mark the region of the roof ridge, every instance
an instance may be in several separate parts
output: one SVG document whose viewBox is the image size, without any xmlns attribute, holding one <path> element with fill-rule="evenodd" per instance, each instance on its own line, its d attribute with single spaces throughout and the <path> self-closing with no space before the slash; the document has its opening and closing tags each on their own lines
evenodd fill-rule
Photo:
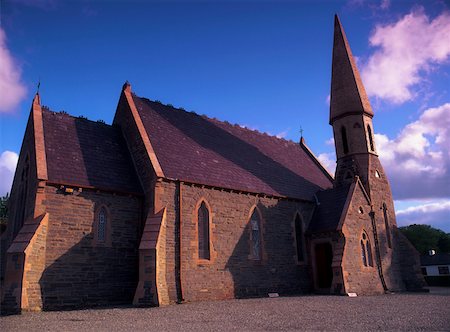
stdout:
<svg viewBox="0 0 450 332">
<path fill-rule="evenodd" d="M 98 119 L 100 120 L 93 120 L 86 117 L 82 115 L 76 116 L 69 113 L 63 110 L 61 111 L 54 111 L 49 107 L 43 104 L 42 109 L 43 113 L 44 111 L 51 114 L 52 115 L 60 115 L 67 118 L 77 119 L 93 123 L 98 124 L 104 125 L 110 127 L 115 127 L 111 124 L 106 123 L 104 120 Z"/>
<path fill-rule="evenodd" d="M 194 111 L 189 111 L 182 107 L 176 107 L 170 103 L 166 104 L 158 100 L 152 100 L 146 97 L 142 97 L 132 92 L 133 95 L 138 98 L 167 107 L 180 112 L 189 113 L 203 118 L 209 120 L 216 121 L 229 126 L 238 127 L 238 129 L 245 130 L 249 132 L 253 132 L 260 135 L 264 135 L 277 140 L 286 142 L 287 143 L 296 145 L 300 146 L 300 144 L 290 139 L 288 139 L 271 134 L 267 132 L 261 131 L 257 129 L 252 129 L 238 123 L 232 123 L 227 120 L 222 120 L 215 117 L 211 117 L 205 114 L 200 114 Z"/>
</svg>

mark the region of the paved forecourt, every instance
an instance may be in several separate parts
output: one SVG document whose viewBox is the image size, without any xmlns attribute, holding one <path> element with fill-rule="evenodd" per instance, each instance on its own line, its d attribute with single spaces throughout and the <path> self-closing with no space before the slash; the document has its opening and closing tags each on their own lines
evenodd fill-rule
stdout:
<svg viewBox="0 0 450 332">
<path fill-rule="evenodd" d="M 375 330 L 390 330 L 413 331 L 417 330 L 450 331 L 450 292 L 432 292 L 428 294 L 396 294 L 350 298 L 342 296 L 311 296 L 268 298 L 190 303 L 158 308 L 134 308 L 130 307 L 51 312 L 27 313 L 16 316 L 0 317 L 1 331 L 107 331 L 143 330 L 152 331 L 189 331 L 196 330 L 211 331 L 298 330 L 341 330 L 352 331 Z"/>
</svg>

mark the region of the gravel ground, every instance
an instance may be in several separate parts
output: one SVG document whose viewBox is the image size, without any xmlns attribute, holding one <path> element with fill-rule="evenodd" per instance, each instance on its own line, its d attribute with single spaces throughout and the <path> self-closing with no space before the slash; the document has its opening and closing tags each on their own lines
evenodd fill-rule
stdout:
<svg viewBox="0 0 450 332">
<path fill-rule="evenodd" d="M 351 298 L 342 296 L 311 296 L 234 300 L 215 302 L 188 303 L 159 308 L 116 308 L 54 312 L 26 313 L 16 316 L 0 317 L 0 331 L 155 331 L 229 331 L 296 330 L 335 330 L 356 331 L 379 330 L 414 331 L 418 330 L 437 331 L 450 331 L 450 292 L 432 292 L 417 294 L 394 294 Z"/>
</svg>

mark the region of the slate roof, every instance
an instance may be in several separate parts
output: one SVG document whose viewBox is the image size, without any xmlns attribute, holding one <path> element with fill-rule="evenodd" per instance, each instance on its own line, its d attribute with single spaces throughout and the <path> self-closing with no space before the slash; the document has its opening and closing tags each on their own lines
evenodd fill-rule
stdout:
<svg viewBox="0 0 450 332">
<path fill-rule="evenodd" d="M 429 255 L 422 255 L 421 258 L 421 264 L 422 266 L 441 265 L 450 265 L 450 253 L 435 253 L 437 254 L 431 256 Z"/>
<path fill-rule="evenodd" d="M 133 99 L 165 176 L 169 178 L 219 187 L 286 197 L 311 200 L 316 191 L 331 187 L 331 180 L 308 153 L 297 143 L 281 139 L 193 113 L 171 107 L 133 95 Z"/>
<path fill-rule="evenodd" d="M 349 184 L 327 190 L 321 191 L 316 194 L 317 199 L 319 203 L 314 212 L 308 229 L 308 233 L 313 233 L 330 231 L 334 231 L 338 228 L 339 223 L 349 191 L 351 185 Z"/>
<path fill-rule="evenodd" d="M 73 117 L 63 113 L 55 113 L 43 107 L 42 111 L 48 176 L 49 182 L 82 186 L 131 193 L 142 193 L 141 188 L 125 142 L 119 129 L 106 124 Z"/>
<path fill-rule="evenodd" d="M 344 31 L 337 15 L 335 16 L 334 39 L 332 61 L 332 75 L 330 101 L 330 124 L 336 118 L 346 114 L 355 112 L 368 114 L 369 116 L 373 116 L 373 112 L 354 59 Z"/>
</svg>

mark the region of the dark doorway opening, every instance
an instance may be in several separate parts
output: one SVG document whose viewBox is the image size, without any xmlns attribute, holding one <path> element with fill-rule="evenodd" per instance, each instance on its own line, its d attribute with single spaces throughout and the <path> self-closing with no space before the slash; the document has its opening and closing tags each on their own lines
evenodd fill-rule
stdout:
<svg viewBox="0 0 450 332">
<path fill-rule="evenodd" d="M 332 247 L 330 243 L 320 243 L 315 246 L 316 269 L 317 287 L 320 289 L 327 289 L 331 288 L 332 280 L 333 276 L 332 269 L 332 257 L 333 259 Z"/>
</svg>

